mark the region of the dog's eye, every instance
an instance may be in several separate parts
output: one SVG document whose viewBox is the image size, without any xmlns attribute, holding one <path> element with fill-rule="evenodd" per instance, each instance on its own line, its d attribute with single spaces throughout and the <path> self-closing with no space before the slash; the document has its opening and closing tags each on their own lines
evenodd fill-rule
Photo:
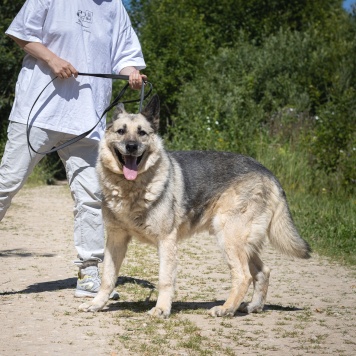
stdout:
<svg viewBox="0 0 356 356">
<path fill-rule="evenodd" d="M 138 132 L 139 136 L 144 136 L 148 134 L 143 130 L 139 130 Z"/>
<path fill-rule="evenodd" d="M 124 129 L 118 129 L 117 132 L 119 135 L 124 135 L 125 131 Z"/>
</svg>

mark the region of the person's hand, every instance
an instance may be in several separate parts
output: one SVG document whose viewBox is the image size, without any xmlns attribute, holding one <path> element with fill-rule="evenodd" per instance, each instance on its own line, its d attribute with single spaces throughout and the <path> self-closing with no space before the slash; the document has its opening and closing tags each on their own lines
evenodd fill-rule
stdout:
<svg viewBox="0 0 356 356">
<path fill-rule="evenodd" d="M 76 78 L 78 75 L 78 71 L 68 62 L 59 57 L 54 55 L 47 62 L 49 66 L 55 75 L 62 79 L 66 79 L 71 77 L 73 76 Z"/>
<path fill-rule="evenodd" d="M 142 88 L 143 82 L 147 80 L 147 76 L 143 74 L 140 73 L 139 70 L 134 69 L 129 75 L 129 84 L 131 88 L 131 89 L 138 90 Z"/>
</svg>

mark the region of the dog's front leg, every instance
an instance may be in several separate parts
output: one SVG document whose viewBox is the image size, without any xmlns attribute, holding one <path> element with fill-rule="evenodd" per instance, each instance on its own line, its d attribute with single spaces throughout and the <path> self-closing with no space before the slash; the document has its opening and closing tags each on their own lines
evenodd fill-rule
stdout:
<svg viewBox="0 0 356 356">
<path fill-rule="evenodd" d="M 158 297 L 156 306 L 149 311 L 150 315 L 162 318 L 168 318 L 170 314 L 172 301 L 174 295 L 177 267 L 177 246 L 176 233 L 174 232 L 165 238 L 159 241 L 158 245 L 159 263 L 159 274 Z"/>
<path fill-rule="evenodd" d="M 101 287 L 95 298 L 90 302 L 81 304 L 78 310 L 94 312 L 102 309 L 109 299 L 111 293 L 115 287 L 118 274 L 122 263 L 125 256 L 130 238 L 116 227 L 107 228 L 107 240 L 106 244 Z"/>
</svg>

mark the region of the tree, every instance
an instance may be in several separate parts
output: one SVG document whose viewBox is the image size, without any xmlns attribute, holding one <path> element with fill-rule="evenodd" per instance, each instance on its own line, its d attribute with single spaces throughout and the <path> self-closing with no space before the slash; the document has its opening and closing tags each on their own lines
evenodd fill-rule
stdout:
<svg viewBox="0 0 356 356">
<path fill-rule="evenodd" d="M 342 0 L 223 0 L 217 1 L 195 0 L 190 0 L 190 6 L 195 6 L 196 10 L 204 16 L 204 23 L 210 29 L 210 33 L 214 38 L 215 45 L 219 47 L 232 46 L 239 38 L 238 34 L 242 30 L 247 34 L 249 39 L 259 43 L 264 38 L 272 34 L 276 34 L 280 29 L 288 29 L 294 31 L 303 31 L 312 26 L 323 26 L 331 14 L 340 14 L 342 11 Z"/>
<path fill-rule="evenodd" d="M 162 112 L 166 118 L 177 113 L 177 99 L 180 94 L 181 86 L 192 80 L 200 73 L 205 71 L 205 62 L 221 48 L 233 47 L 244 37 L 254 44 L 260 45 L 268 36 L 275 34 L 281 29 L 296 31 L 304 31 L 311 27 L 324 29 L 330 18 L 339 18 L 345 15 L 341 5 L 343 0 L 223 0 L 217 1 L 195 0 L 131 0 L 129 9 L 133 23 L 139 34 L 148 67 L 146 71 L 150 79 L 159 89 L 160 95 L 164 106 Z M 207 79 L 210 73 L 205 72 Z"/>
<path fill-rule="evenodd" d="M 162 112 L 166 118 L 175 110 L 175 104 L 181 87 L 184 83 L 193 79 L 197 71 L 203 66 L 205 58 L 212 53 L 212 45 L 202 16 L 197 10 L 195 6 L 190 6 L 189 1 L 155 0 L 131 0 L 130 14 L 134 27 L 137 29 L 143 49 L 146 62 L 148 66 L 146 72 L 150 79 L 159 89 L 162 105 Z"/>
</svg>

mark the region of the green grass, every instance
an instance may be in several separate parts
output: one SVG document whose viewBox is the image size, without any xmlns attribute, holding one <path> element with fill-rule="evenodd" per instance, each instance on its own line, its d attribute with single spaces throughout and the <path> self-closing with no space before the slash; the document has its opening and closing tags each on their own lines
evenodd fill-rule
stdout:
<svg viewBox="0 0 356 356">
<path fill-rule="evenodd" d="M 291 193 L 289 198 L 293 216 L 301 234 L 311 245 L 314 251 L 344 264 L 352 265 L 356 265 L 356 198 L 349 197 L 345 196 L 338 198 L 330 196 L 304 194 L 298 193 Z"/>
<path fill-rule="evenodd" d="M 301 150 L 297 151 L 292 150 L 291 146 L 273 145 L 268 145 L 262 142 L 257 151 L 259 156 L 255 157 L 274 173 L 280 181 L 286 193 L 293 217 L 300 233 L 310 244 L 314 251 L 321 255 L 327 256 L 340 263 L 350 265 L 356 265 L 356 196 L 340 183 L 337 172 L 328 175 L 324 172 L 311 169 L 308 162 L 309 158 L 307 153 Z"/>
<path fill-rule="evenodd" d="M 50 180 L 51 175 L 46 169 L 43 165 L 40 164 L 34 168 L 34 170 L 29 177 L 26 183 L 29 187 L 34 187 L 47 184 L 48 180 L 49 178 Z"/>
</svg>

